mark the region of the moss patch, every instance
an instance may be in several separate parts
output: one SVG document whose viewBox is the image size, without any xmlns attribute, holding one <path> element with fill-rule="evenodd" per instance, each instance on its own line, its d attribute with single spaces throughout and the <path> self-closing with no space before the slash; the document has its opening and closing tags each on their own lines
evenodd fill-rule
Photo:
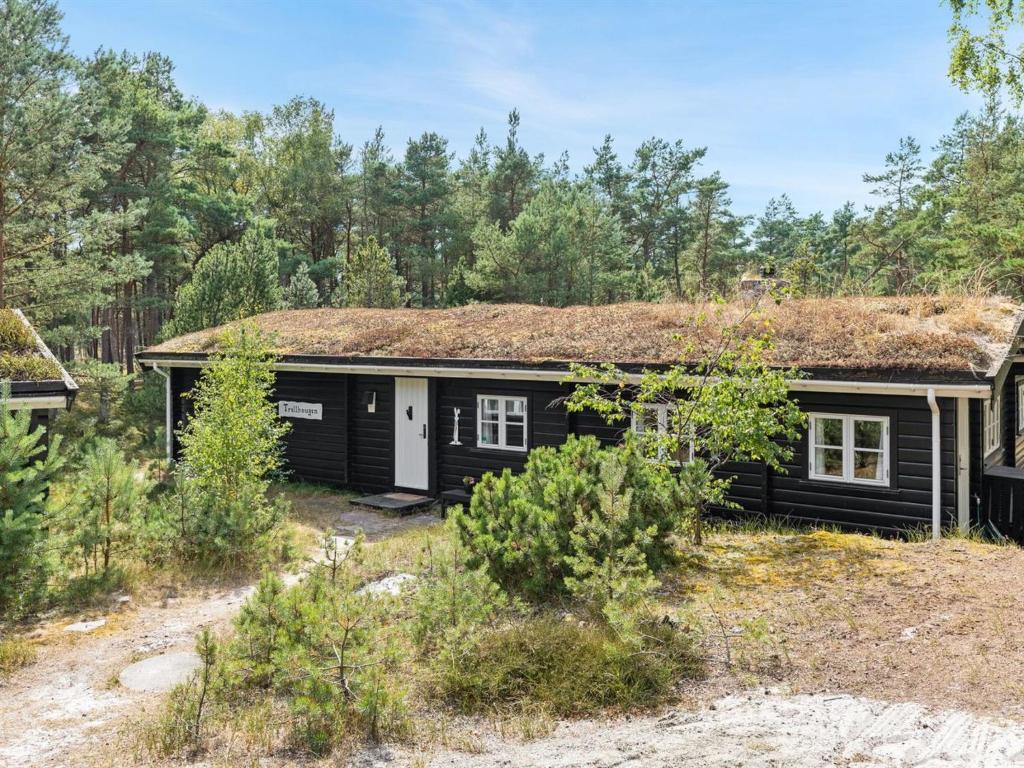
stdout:
<svg viewBox="0 0 1024 768">
<path fill-rule="evenodd" d="M 39 355 L 34 336 L 21 319 L 11 309 L 0 309 L 0 380 L 23 381 L 35 381 L 56 380 L 61 378 L 61 369 L 55 362 Z"/>
</svg>

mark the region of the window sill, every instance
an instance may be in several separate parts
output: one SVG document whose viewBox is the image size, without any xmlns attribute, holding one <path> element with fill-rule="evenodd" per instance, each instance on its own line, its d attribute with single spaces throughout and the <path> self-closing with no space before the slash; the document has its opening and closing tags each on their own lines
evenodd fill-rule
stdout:
<svg viewBox="0 0 1024 768">
<path fill-rule="evenodd" d="M 524 454 L 528 453 L 528 448 L 503 447 L 499 446 L 479 445 L 472 446 L 472 450 L 484 453 L 501 453 Z"/>
<path fill-rule="evenodd" d="M 890 484 L 878 484 L 851 482 L 843 480 L 826 480 L 818 478 L 810 478 L 804 477 L 800 481 L 803 486 L 824 491 L 840 489 L 845 490 L 854 490 L 871 492 L 879 494 L 895 496 L 899 494 L 899 489 L 894 487 Z"/>
</svg>

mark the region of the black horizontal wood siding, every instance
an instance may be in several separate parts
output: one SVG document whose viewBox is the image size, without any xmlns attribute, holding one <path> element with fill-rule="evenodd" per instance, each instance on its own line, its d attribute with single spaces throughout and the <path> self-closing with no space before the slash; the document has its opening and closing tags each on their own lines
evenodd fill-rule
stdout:
<svg viewBox="0 0 1024 768">
<path fill-rule="evenodd" d="M 389 376 L 350 375 L 348 391 L 349 425 L 348 487 L 367 492 L 381 492 L 393 490 L 394 477 L 394 378 Z M 370 414 L 366 400 L 375 394 L 375 412 Z"/>
<path fill-rule="evenodd" d="M 890 487 L 878 487 L 808 480 L 808 441 L 806 435 L 794 444 L 794 454 L 783 472 L 772 472 L 759 463 L 734 463 L 723 468 L 722 474 L 732 478 L 730 497 L 745 514 L 774 515 L 798 522 L 838 524 L 850 528 L 888 531 L 931 524 L 931 413 L 925 397 L 866 395 L 802 392 L 797 399 L 803 411 L 880 415 L 890 417 Z M 278 374 L 277 398 L 324 404 L 323 422 L 295 420 L 285 448 L 289 466 L 297 477 L 376 493 L 394 488 L 394 378 L 390 376 L 290 373 Z M 527 453 L 477 447 L 476 414 L 478 395 L 523 395 L 528 401 L 527 447 L 561 445 L 569 434 L 593 434 L 606 446 L 619 442 L 629 424 L 608 425 L 594 413 L 568 414 L 560 400 L 572 390 L 556 382 L 439 378 L 432 379 L 432 491 L 461 488 L 463 476 L 479 479 L 485 472 L 522 471 Z M 946 525 L 955 522 L 955 399 L 940 398 L 943 515 Z M 979 493 L 983 458 L 980 454 L 980 401 L 970 401 L 971 493 Z M 195 383 L 197 369 L 172 368 L 174 423 L 187 419 L 190 404 L 180 396 Z M 1011 376 L 1007 423 L 1007 432 L 1016 425 L 1015 387 Z M 460 409 L 459 445 L 452 445 L 455 407 Z M 375 393 L 375 413 L 368 412 L 369 393 Z"/>
<path fill-rule="evenodd" d="M 196 368 L 180 368 L 176 367 L 170 369 L 172 391 L 171 406 L 172 410 L 173 446 L 173 455 L 176 459 L 180 457 L 180 443 L 178 439 L 178 433 L 185 425 L 193 410 L 192 402 L 188 395 L 199 379 L 200 369 Z"/>
<path fill-rule="evenodd" d="M 530 449 L 541 446 L 558 446 L 564 442 L 568 434 L 568 415 L 563 405 L 557 401 L 568 393 L 568 388 L 558 383 L 441 378 L 436 381 L 436 425 L 435 436 L 436 466 L 441 490 L 462 488 L 464 477 L 480 478 L 487 472 L 500 473 L 505 467 L 515 472 L 522 471 L 528 453 L 477 446 L 476 420 L 478 395 L 505 395 L 526 397 L 528 410 L 527 431 L 527 445 Z M 454 433 L 454 408 L 460 408 L 459 431 L 459 445 L 451 445 Z"/>
<path fill-rule="evenodd" d="M 890 420 L 890 487 L 879 487 L 808 479 L 808 438 L 806 434 L 793 445 L 793 458 L 784 465 L 785 473 L 769 472 L 769 514 L 802 522 L 827 522 L 853 528 L 889 531 L 931 525 L 931 412 L 925 397 L 919 397 L 818 393 L 800 393 L 799 402 L 804 412 L 816 412 L 888 416 Z M 941 442 L 941 505 L 944 526 L 955 524 L 955 399 L 939 397 Z"/>
<path fill-rule="evenodd" d="M 334 485 L 345 485 L 348 479 L 348 377 L 343 374 L 332 374 L 293 372 L 278 372 L 276 376 L 274 398 L 275 402 L 280 400 L 320 404 L 322 419 L 283 418 L 291 427 L 284 441 L 285 468 L 294 479 Z"/>
</svg>

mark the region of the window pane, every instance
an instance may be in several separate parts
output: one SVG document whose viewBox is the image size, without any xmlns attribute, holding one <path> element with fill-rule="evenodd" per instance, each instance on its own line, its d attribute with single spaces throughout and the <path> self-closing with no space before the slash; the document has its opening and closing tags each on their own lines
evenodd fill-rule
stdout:
<svg viewBox="0 0 1024 768">
<path fill-rule="evenodd" d="M 483 445 L 498 445 L 499 428 L 497 422 L 481 422 L 480 427 L 479 443 Z"/>
<path fill-rule="evenodd" d="M 814 442 L 818 445 L 842 446 L 843 442 L 843 419 L 825 418 L 815 418 L 815 429 Z"/>
<path fill-rule="evenodd" d="M 822 475 L 841 477 L 843 476 L 843 451 L 840 449 L 817 448 L 815 451 L 815 465 L 817 474 Z"/>
<path fill-rule="evenodd" d="M 649 407 L 644 407 L 635 414 L 635 431 L 639 433 L 650 431 L 655 432 L 659 432 L 659 415 L 656 409 Z"/>
<path fill-rule="evenodd" d="M 690 444 L 680 446 L 673 456 L 673 459 L 681 464 L 688 463 L 692 460 L 692 453 Z"/>
<path fill-rule="evenodd" d="M 881 453 L 864 451 L 854 451 L 854 478 L 859 479 L 875 480 L 879 481 L 883 480 L 882 469 Z"/>
<path fill-rule="evenodd" d="M 482 400 L 482 417 L 485 419 L 497 420 L 499 411 L 499 400 L 495 398 L 486 398 Z"/>
<path fill-rule="evenodd" d="M 505 400 L 505 410 L 507 423 L 522 423 L 525 415 L 525 402 L 519 399 Z"/>
<path fill-rule="evenodd" d="M 882 423 L 878 421 L 854 420 L 854 448 L 863 448 L 882 449 L 883 427 Z"/>
<path fill-rule="evenodd" d="M 525 447 L 525 432 L 524 427 L 520 424 L 508 423 L 506 426 L 506 446 L 512 448 L 521 448 Z"/>
</svg>

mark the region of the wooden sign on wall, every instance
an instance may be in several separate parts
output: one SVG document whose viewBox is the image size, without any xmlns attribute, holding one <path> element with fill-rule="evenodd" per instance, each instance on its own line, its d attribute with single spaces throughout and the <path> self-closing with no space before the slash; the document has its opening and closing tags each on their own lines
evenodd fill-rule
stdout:
<svg viewBox="0 0 1024 768">
<path fill-rule="evenodd" d="M 322 420 L 322 403 L 312 403 L 288 401 L 278 401 L 278 415 L 283 418 Z"/>
</svg>

